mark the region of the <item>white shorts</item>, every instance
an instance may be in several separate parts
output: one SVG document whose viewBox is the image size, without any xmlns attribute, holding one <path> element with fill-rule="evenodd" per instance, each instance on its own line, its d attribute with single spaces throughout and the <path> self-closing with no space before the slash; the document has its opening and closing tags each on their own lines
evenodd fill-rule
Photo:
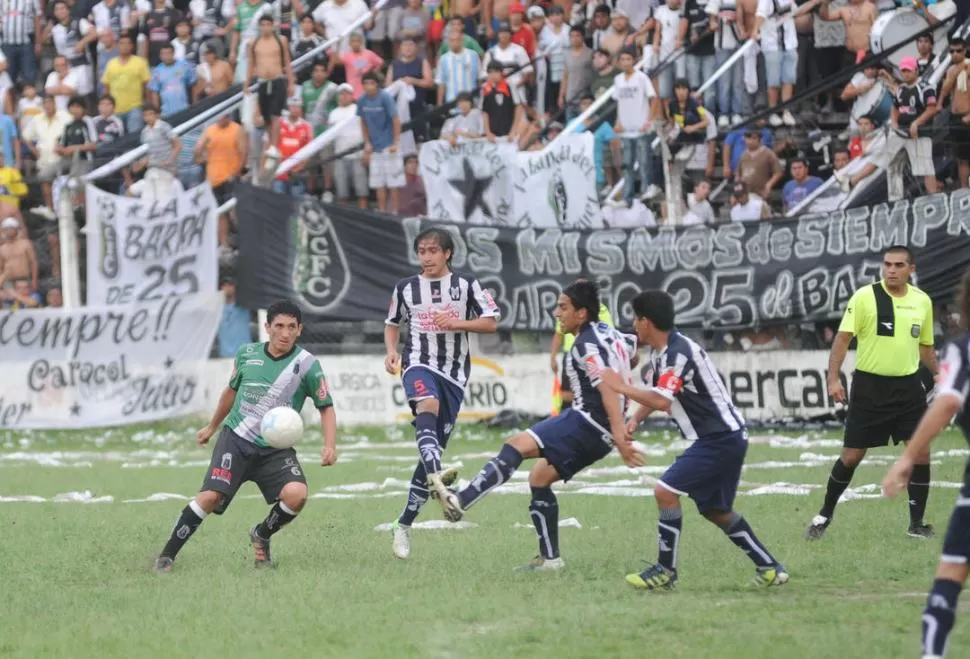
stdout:
<svg viewBox="0 0 970 659">
<path fill-rule="evenodd" d="M 922 137 L 915 139 L 905 138 L 890 130 L 885 146 L 873 160 L 876 165 L 884 168 L 888 167 L 900 149 L 904 149 L 908 157 L 911 170 L 913 176 L 935 176 L 935 168 L 932 155 L 932 139 L 928 137 Z"/>
<path fill-rule="evenodd" d="M 403 157 L 399 151 L 393 153 L 386 151 L 371 153 L 369 168 L 369 185 L 371 189 L 388 188 L 404 188 L 406 180 L 404 172 Z"/>
</svg>

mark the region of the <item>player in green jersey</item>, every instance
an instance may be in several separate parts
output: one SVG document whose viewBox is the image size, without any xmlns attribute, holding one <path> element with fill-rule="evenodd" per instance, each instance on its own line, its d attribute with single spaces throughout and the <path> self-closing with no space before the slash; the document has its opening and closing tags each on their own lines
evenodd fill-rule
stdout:
<svg viewBox="0 0 970 659">
<path fill-rule="evenodd" d="M 178 553 L 209 513 L 224 513 L 241 484 L 247 481 L 256 483 L 271 509 L 265 520 L 252 528 L 249 534 L 257 567 L 271 567 L 270 537 L 298 516 L 307 499 L 306 480 L 295 449 L 273 449 L 260 435 L 260 422 L 265 413 L 278 406 L 290 406 L 299 411 L 307 398 L 311 398 L 320 415 L 324 440 L 320 462 L 325 467 L 336 463 L 336 417 L 326 378 L 316 358 L 296 343 L 303 329 L 301 309 L 291 302 L 281 300 L 267 309 L 268 342 L 243 345 L 237 352 L 232 374 L 209 424 L 197 432 L 197 443 L 203 447 L 221 426 L 201 491 L 183 510 L 155 564 L 155 571 L 169 572 Z"/>
</svg>

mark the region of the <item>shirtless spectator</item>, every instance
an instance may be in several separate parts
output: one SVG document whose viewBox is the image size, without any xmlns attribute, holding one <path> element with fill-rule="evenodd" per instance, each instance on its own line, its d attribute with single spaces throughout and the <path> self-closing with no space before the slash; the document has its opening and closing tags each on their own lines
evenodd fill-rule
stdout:
<svg viewBox="0 0 970 659">
<path fill-rule="evenodd" d="M 248 68 L 244 88 L 246 95 L 255 77 L 258 82 L 258 103 L 259 111 L 265 123 L 269 138 L 269 145 L 266 150 L 266 157 L 274 159 L 280 158 L 278 147 L 281 115 L 286 106 L 288 97 L 293 95 L 295 88 L 295 79 L 291 65 L 289 48 L 286 37 L 277 34 L 273 18 L 264 14 L 259 20 L 259 35 L 249 46 L 249 52 L 247 60 Z"/>
<path fill-rule="evenodd" d="M 217 40 L 212 39 L 207 42 L 204 50 L 203 61 L 197 68 L 197 85 L 201 87 L 200 98 L 219 94 L 229 89 L 233 82 L 233 74 L 232 69 L 228 63 L 219 57 L 221 46 Z"/>
<path fill-rule="evenodd" d="M 33 244 L 21 230 L 21 224 L 16 218 L 8 217 L 0 225 L 3 240 L 0 244 L 0 283 L 5 290 L 12 287 L 15 280 L 22 279 L 27 281 L 30 290 L 37 290 L 38 280 L 38 264 Z"/>
<path fill-rule="evenodd" d="M 612 27 L 605 35 L 599 47 L 607 49 L 614 57 L 636 36 L 636 32 L 625 12 L 621 10 L 615 10 L 611 16 Z"/>
<path fill-rule="evenodd" d="M 870 0 L 849 0 L 849 4 L 834 10 L 830 9 L 830 0 L 822 0 L 819 16 L 823 21 L 841 21 L 845 28 L 845 50 L 843 54 L 840 69 L 852 68 L 856 65 L 858 52 L 869 50 L 872 27 L 879 15 L 877 8 Z"/>
<path fill-rule="evenodd" d="M 482 0 L 481 5 L 481 22 L 485 27 L 488 40 L 492 42 L 496 39 L 497 27 L 499 23 L 508 21 L 511 0 Z"/>
<path fill-rule="evenodd" d="M 970 62 L 967 58 L 966 45 L 962 39 L 954 38 L 950 40 L 949 51 L 951 62 L 944 79 L 940 101 L 942 105 L 949 96 L 951 112 L 949 142 L 953 145 L 955 157 L 958 163 L 960 184 L 964 189 L 970 186 Z"/>
<path fill-rule="evenodd" d="M 31 308 L 37 308 L 43 305 L 43 296 L 37 291 L 36 287 L 31 287 L 27 279 L 21 278 L 13 281 L 11 288 L 6 288 L 3 292 L 3 309 L 13 310 Z"/>
</svg>

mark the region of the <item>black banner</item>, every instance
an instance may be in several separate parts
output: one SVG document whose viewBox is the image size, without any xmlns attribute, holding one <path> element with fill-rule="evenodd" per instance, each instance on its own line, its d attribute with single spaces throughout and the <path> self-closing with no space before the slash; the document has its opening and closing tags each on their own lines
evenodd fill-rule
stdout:
<svg viewBox="0 0 970 659">
<path fill-rule="evenodd" d="M 311 325 L 314 320 L 382 320 L 395 282 L 419 270 L 411 245 L 419 231 L 433 225 L 446 227 L 455 237 L 454 269 L 475 275 L 493 294 L 502 311 L 502 328 L 547 331 L 554 327 L 553 309 L 562 287 L 581 276 L 599 281 L 604 299 L 620 325 L 631 325 L 630 300 L 643 288 L 662 288 L 675 297 L 678 324 L 685 327 L 738 328 L 785 322 L 823 320 L 838 317 L 856 288 L 879 279 L 883 250 L 894 244 L 906 245 L 915 253 L 918 285 L 937 301 L 948 301 L 970 260 L 970 189 L 863 208 L 753 223 L 728 223 L 710 227 L 565 231 L 558 229 L 511 229 L 457 224 L 445 225 L 423 218 L 396 218 L 351 207 L 280 195 L 262 188 L 240 185 L 236 187 L 240 244 L 239 301 L 250 309 L 263 308 L 283 297 L 300 302 Z"/>
</svg>

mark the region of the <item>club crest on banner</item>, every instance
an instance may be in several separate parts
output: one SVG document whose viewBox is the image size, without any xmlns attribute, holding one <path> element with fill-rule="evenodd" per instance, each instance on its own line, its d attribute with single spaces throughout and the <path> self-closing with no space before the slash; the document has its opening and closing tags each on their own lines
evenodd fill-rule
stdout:
<svg viewBox="0 0 970 659">
<path fill-rule="evenodd" d="M 596 186 L 596 170 L 593 151 L 593 136 L 587 132 L 580 135 L 565 136 L 553 150 L 521 153 L 517 154 L 519 174 L 515 178 L 515 201 L 516 225 L 523 228 L 532 227 L 556 227 L 572 229 L 599 228 L 603 226 Z"/>
<path fill-rule="evenodd" d="M 306 200 L 299 205 L 292 226 L 292 243 L 294 250 L 292 270 L 292 287 L 302 306 L 314 312 L 325 312 L 342 302 L 350 286 L 350 268 L 331 220 L 323 206 L 312 200 Z"/>
</svg>

